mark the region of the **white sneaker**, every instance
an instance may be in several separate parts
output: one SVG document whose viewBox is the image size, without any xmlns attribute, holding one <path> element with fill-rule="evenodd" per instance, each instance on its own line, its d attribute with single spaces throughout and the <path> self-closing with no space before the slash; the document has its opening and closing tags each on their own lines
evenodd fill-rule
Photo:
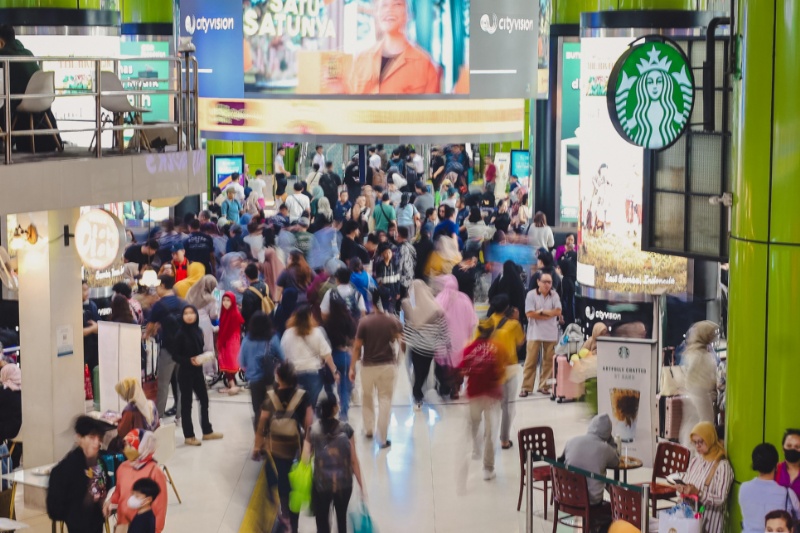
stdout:
<svg viewBox="0 0 800 533">
<path fill-rule="evenodd" d="M 414 410 L 417 411 L 421 411 L 422 407 L 422 402 L 415 402 L 414 405 Z"/>
<path fill-rule="evenodd" d="M 495 471 L 485 470 L 484 469 L 483 476 L 484 481 L 488 481 L 496 478 L 496 475 Z"/>
</svg>

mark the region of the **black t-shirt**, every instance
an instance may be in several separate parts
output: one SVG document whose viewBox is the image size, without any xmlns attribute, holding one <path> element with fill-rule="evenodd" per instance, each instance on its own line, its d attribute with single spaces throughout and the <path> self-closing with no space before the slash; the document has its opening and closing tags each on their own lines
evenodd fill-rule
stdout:
<svg viewBox="0 0 800 533">
<path fill-rule="evenodd" d="M 136 515 L 129 525 L 128 529 L 128 533 L 154 533 L 156 530 L 156 518 L 151 509 L 147 511 Z"/>
<path fill-rule="evenodd" d="M 170 323 L 169 317 L 180 314 L 187 302 L 174 295 L 169 295 L 162 298 L 153 305 L 150 316 L 150 322 L 160 323 L 161 327 L 159 333 L 163 340 L 163 331 L 164 325 Z M 176 348 L 173 346 L 166 346 L 168 350 Z"/>
<path fill-rule="evenodd" d="M 198 262 L 204 265 L 207 273 L 211 273 L 211 263 L 210 258 L 214 251 L 214 246 L 213 239 L 208 235 L 201 232 L 192 232 L 184 242 L 185 256 L 190 262 Z"/>
<path fill-rule="evenodd" d="M 567 278 L 575 281 L 577 277 L 577 252 L 574 250 L 572 251 L 565 252 L 559 260 L 559 267 L 564 278 Z"/>
<path fill-rule="evenodd" d="M 443 156 L 434 156 L 431 160 L 430 166 L 431 170 L 431 176 L 433 176 L 439 168 L 445 167 L 445 162 Z M 435 190 L 438 190 L 440 185 L 443 180 L 445 172 L 441 172 L 434 180 Z"/>
<path fill-rule="evenodd" d="M 478 276 L 480 272 L 480 267 L 477 265 L 468 269 L 463 269 L 457 265 L 452 269 L 452 274 L 456 279 L 458 283 L 458 290 L 468 296 L 472 300 L 474 300 L 474 294 Z"/>
<path fill-rule="evenodd" d="M 369 261 L 369 255 L 366 249 L 351 239 L 345 236 L 343 237 L 340 249 L 340 260 L 347 263 L 352 258 L 357 257 L 361 259 L 362 263 L 366 265 Z"/>
<path fill-rule="evenodd" d="M 141 251 L 142 246 L 138 245 L 133 245 L 126 249 L 124 255 L 125 261 L 138 264 L 140 268 L 151 263 L 152 257 L 145 254 Z"/>
</svg>

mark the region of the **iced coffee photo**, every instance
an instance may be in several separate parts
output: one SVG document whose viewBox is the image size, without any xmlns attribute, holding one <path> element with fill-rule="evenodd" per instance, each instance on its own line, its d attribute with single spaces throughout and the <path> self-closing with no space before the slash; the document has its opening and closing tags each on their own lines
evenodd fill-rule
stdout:
<svg viewBox="0 0 800 533">
<path fill-rule="evenodd" d="M 635 441 L 636 429 L 636 422 L 639 408 L 640 398 L 640 391 L 631 389 L 612 388 L 610 392 L 612 411 L 615 422 L 615 428 L 614 433 L 620 436 L 622 441 L 627 443 Z"/>
</svg>

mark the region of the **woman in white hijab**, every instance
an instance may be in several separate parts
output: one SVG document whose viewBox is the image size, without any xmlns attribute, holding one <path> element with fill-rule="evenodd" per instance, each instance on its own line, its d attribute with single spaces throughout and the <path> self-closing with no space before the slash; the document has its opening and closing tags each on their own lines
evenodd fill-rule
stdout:
<svg viewBox="0 0 800 533">
<path fill-rule="evenodd" d="M 204 350 L 210 352 L 215 352 L 214 333 L 218 331 L 218 326 L 214 326 L 214 322 L 217 322 L 219 318 L 219 304 L 214 296 L 214 292 L 217 287 L 217 281 L 215 277 L 211 275 L 205 275 L 200 281 L 190 288 L 187 294 L 187 302 L 197 308 L 199 319 L 199 327 L 203 333 L 204 341 Z M 212 376 L 216 375 L 216 358 L 204 364 L 204 374 L 208 376 Z"/>
<path fill-rule="evenodd" d="M 404 339 L 411 352 L 412 362 L 414 371 L 413 394 L 416 409 L 420 409 L 424 398 L 423 387 L 428 377 L 431 363 L 437 353 L 450 353 L 451 347 L 448 332 L 448 328 L 443 309 L 435 299 L 431 290 L 423 280 L 414 280 L 406 298 L 402 302 L 402 308 L 404 315 Z M 437 380 L 443 383 L 446 381 L 446 369 L 437 364 L 435 371 Z"/>
<path fill-rule="evenodd" d="M 693 428 L 700 422 L 715 422 L 713 402 L 716 394 L 716 379 L 717 359 L 712 346 L 719 334 L 719 327 L 716 323 L 709 321 L 701 321 L 693 325 L 686 334 L 686 347 L 683 353 L 681 365 L 684 371 L 686 392 L 689 400 L 684 402 L 681 429 L 681 443 L 691 449 L 690 435 Z"/>
</svg>

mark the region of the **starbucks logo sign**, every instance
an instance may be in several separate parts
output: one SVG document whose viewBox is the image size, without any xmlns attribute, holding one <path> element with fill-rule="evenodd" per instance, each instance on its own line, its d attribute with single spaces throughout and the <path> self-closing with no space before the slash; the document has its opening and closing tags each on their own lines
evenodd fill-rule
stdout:
<svg viewBox="0 0 800 533">
<path fill-rule="evenodd" d="M 607 103 L 611 120 L 619 134 L 630 143 L 650 150 L 659 150 L 669 147 L 682 135 L 688 124 L 693 108 L 695 84 L 689 61 L 677 44 L 660 36 L 645 37 L 645 42 L 631 47 L 619 59 L 613 69 L 608 82 Z"/>
</svg>

